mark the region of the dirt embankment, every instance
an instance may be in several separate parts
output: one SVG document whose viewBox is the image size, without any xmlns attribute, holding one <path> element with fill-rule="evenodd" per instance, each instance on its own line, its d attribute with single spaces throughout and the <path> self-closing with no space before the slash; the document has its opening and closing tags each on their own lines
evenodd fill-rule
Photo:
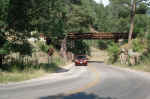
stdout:
<svg viewBox="0 0 150 99">
<path fill-rule="evenodd" d="M 91 57 L 88 58 L 92 61 L 100 61 L 107 62 L 108 58 L 108 55 L 106 51 L 100 50 L 97 48 L 93 48 L 92 46 L 91 51 Z"/>
</svg>

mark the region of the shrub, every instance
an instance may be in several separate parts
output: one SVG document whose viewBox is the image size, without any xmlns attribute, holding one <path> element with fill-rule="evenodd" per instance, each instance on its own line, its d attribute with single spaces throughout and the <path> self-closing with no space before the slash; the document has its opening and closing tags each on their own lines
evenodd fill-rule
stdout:
<svg viewBox="0 0 150 99">
<path fill-rule="evenodd" d="M 50 45 L 48 45 L 43 42 L 38 42 L 37 44 L 41 51 L 47 53 L 49 49 L 50 48 L 54 48 Z"/>
<path fill-rule="evenodd" d="M 150 51 L 150 33 L 148 33 L 147 38 L 147 46 L 149 53 Z"/>
<path fill-rule="evenodd" d="M 142 55 L 141 58 L 141 62 L 145 64 L 150 64 L 150 60 L 149 62 L 150 58 L 150 54 L 148 53 L 146 53 Z"/>
<path fill-rule="evenodd" d="M 109 62 L 114 63 L 118 60 L 118 55 L 120 51 L 120 50 L 119 46 L 115 43 L 114 42 L 112 43 L 108 46 L 109 60 Z"/>
<path fill-rule="evenodd" d="M 103 40 L 100 40 L 98 43 L 98 45 L 99 49 L 104 50 L 108 48 L 107 44 L 108 43 Z"/>
<path fill-rule="evenodd" d="M 144 45 L 145 44 L 141 43 L 140 39 L 135 39 L 132 41 L 132 45 L 133 51 L 138 52 L 142 52 L 144 49 Z"/>
<path fill-rule="evenodd" d="M 89 45 L 87 45 L 87 43 L 82 40 L 77 40 L 79 41 L 75 41 L 75 46 L 72 50 L 73 53 L 76 54 L 85 54 L 90 55 L 91 53 Z"/>
</svg>

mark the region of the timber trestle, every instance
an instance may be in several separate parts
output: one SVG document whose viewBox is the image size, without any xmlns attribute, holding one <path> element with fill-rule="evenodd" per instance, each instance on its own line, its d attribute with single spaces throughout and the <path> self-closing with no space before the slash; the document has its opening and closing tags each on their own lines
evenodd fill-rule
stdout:
<svg viewBox="0 0 150 99">
<path fill-rule="evenodd" d="M 97 33 L 68 33 L 67 38 L 70 39 L 74 40 L 83 39 L 102 39 L 107 40 L 105 39 L 111 40 L 126 39 L 128 39 L 128 34 L 130 33 L 120 33 L 106 32 L 101 32 Z"/>
</svg>

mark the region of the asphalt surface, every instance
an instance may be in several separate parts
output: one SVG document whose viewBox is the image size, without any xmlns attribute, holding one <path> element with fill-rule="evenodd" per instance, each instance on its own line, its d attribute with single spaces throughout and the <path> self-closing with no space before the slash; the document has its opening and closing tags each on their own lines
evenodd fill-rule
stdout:
<svg viewBox="0 0 150 99">
<path fill-rule="evenodd" d="M 91 64 L 90 62 L 88 67 L 76 67 L 72 68 L 72 72 L 68 73 L 67 72 L 63 74 L 64 78 L 60 80 L 56 79 L 48 79 L 40 81 L 33 82 L 14 85 L 12 85 L 0 86 L 0 99 L 150 99 L 150 74 L 145 73 L 143 72 L 139 72 L 133 71 L 126 69 L 122 69 L 109 66 L 101 62 L 92 62 Z"/>
</svg>

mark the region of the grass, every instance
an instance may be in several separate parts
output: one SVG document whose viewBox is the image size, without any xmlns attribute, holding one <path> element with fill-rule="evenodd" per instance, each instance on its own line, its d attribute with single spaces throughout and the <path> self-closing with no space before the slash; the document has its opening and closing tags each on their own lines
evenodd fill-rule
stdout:
<svg viewBox="0 0 150 99">
<path fill-rule="evenodd" d="M 23 71 L 16 69 L 15 69 L 12 71 L 0 71 L 0 83 L 5 83 L 14 82 L 18 82 L 26 80 L 30 80 L 31 79 L 40 77 L 50 73 L 53 73 L 62 68 L 58 66 L 54 63 L 50 63 L 52 64 L 38 64 L 40 65 L 35 67 L 24 69 Z"/>
<path fill-rule="evenodd" d="M 22 72 L 18 72 L 20 71 L 16 72 L 18 71 L 11 73 L 13 72 L 0 72 L 0 83 L 5 83 L 14 82 L 18 82 L 31 79 L 34 78 L 41 77 L 39 76 L 43 76 L 47 73 L 45 71 L 41 70 L 35 70 L 37 71 L 24 72 L 26 71 Z"/>
<path fill-rule="evenodd" d="M 91 60 L 98 61 L 104 61 L 105 63 L 109 63 L 108 60 L 108 55 L 106 51 L 101 50 L 97 48 L 91 48 L 92 53 L 91 51 L 92 56 L 90 58 Z M 124 68 L 127 68 L 140 71 L 149 72 L 150 72 L 150 64 L 149 59 L 145 64 L 143 63 L 144 64 L 140 64 L 133 66 L 131 66 L 123 64 L 123 65 L 118 62 L 111 65 L 116 66 Z"/>
<path fill-rule="evenodd" d="M 18 82 L 28 80 L 35 78 L 37 78 L 45 75 L 48 74 L 56 72 L 58 70 L 62 69 L 61 67 L 67 64 L 66 63 L 61 57 L 60 57 L 56 55 L 56 56 L 53 57 L 51 61 L 51 63 L 47 64 L 43 63 L 35 66 L 30 64 L 29 65 L 25 64 L 27 65 L 20 64 L 20 63 L 8 66 L 9 65 L 3 66 L 5 68 L 2 70 L 0 70 L 0 83 Z M 22 67 L 26 67 L 24 68 L 22 70 Z"/>
<path fill-rule="evenodd" d="M 19 54 L 15 53 L 11 55 L 10 56 L 15 60 L 11 62 L 5 62 L 8 63 L 0 67 L 0 83 L 1 83 L 18 82 L 26 80 L 30 80 L 31 79 L 40 77 L 50 73 L 53 73 L 60 69 L 62 69 L 62 66 L 65 66 L 67 62 L 62 58 L 60 57 L 59 52 L 55 51 L 55 54 L 54 52 L 53 57 L 48 57 L 50 58 L 48 62 L 48 58 L 47 51 L 49 47 L 50 46 L 42 45 L 43 43 L 40 44 L 41 45 L 36 44 L 32 44 L 35 48 L 36 49 L 40 48 L 38 47 L 40 46 L 42 47 L 40 51 L 36 52 L 35 51 L 35 55 L 33 54 L 30 61 L 30 57 L 29 59 L 29 63 L 24 62 L 24 64 L 21 59 L 22 57 L 19 56 Z M 31 61 L 33 60 L 39 61 L 37 62 Z M 36 64 L 38 65 L 35 65 Z"/>
<path fill-rule="evenodd" d="M 121 64 L 118 62 L 114 64 L 113 65 L 113 66 L 124 67 L 122 68 L 127 68 L 140 71 L 149 72 L 150 72 L 150 64 L 139 64 L 134 66 L 124 65 L 126 64 Z"/>
</svg>

